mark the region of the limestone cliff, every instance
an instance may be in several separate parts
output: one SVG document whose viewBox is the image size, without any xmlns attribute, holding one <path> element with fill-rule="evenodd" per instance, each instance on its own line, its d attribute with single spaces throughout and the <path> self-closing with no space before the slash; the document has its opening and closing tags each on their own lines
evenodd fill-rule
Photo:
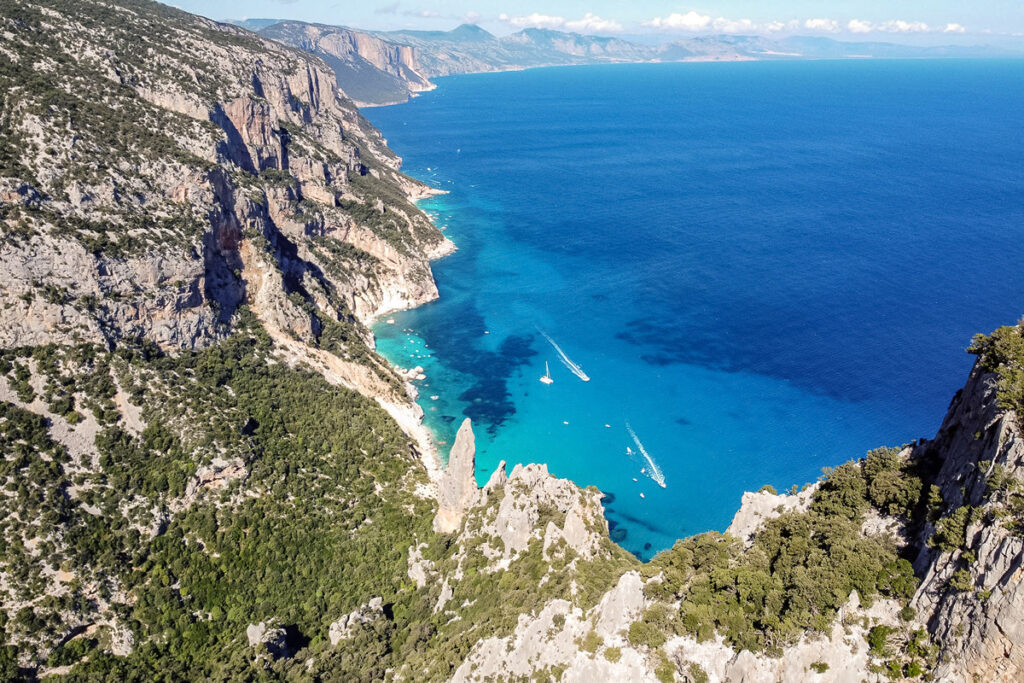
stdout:
<svg viewBox="0 0 1024 683">
<path fill-rule="evenodd" d="M 940 467 L 935 479 L 938 494 L 933 516 L 936 521 L 927 525 L 916 540 L 920 549 L 915 565 L 924 578 L 913 604 L 927 620 L 928 630 L 943 644 L 936 677 L 950 681 L 1018 681 L 1024 678 L 1024 541 L 1011 509 L 1024 478 L 1024 435 L 1018 414 L 1000 409 L 997 399 L 997 376 L 978 366 L 954 400 L 936 438 L 917 447 L 920 457 L 930 459 Z M 937 527 L 944 542 L 935 543 Z M 950 534 L 952 524 L 959 528 Z"/>
<path fill-rule="evenodd" d="M 380 32 L 360 31 L 345 27 L 289 21 L 282 21 L 255 28 L 264 36 L 321 56 L 333 69 L 342 88 L 354 99 L 364 105 L 379 105 L 403 102 L 417 93 L 435 88 L 429 79 L 448 75 L 513 70 L 539 66 L 647 61 L 659 57 L 661 53 L 653 47 L 639 45 L 615 38 L 533 29 L 526 29 L 509 36 L 499 38 L 474 25 L 464 24 L 450 31 L 406 31 Z"/>
<path fill-rule="evenodd" d="M 390 41 L 378 36 L 346 28 L 286 21 L 272 24 L 261 31 L 264 36 L 320 56 L 334 71 L 339 84 L 351 98 L 359 104 L 391 104 L 407 101 L 409 94 L 434 89 L 419 63 L 419 50 L 412 46 Z"/>
<path fill-rule="evenodd" d="M 1024 479 L 1024 448 L 1017 414 L 999 405 L 997 376 L 979 364 L 953 402 L 936 438 L 885 456 L 924 478 L 921 505 L 927 507 L 926 517 L 893 515 L 890 508 L 868 509 L 860 524 L 860 535 L 893 543 L 903 557 L 916 557 L 914 567 L 921 584 L 906 602 L 883 596 L 869 600 L 853 590 L 824 630 L 809 631 L 771 654 L 731 646 L 721 634 L 697 637 L 673 630 L 664 616 L 654 619 L 668 576 L 635 564 L 597 601 L 565 595 L 549 599 L 521 616 L 509 632 L 477 641 L 452 676 L 455 681 L 506 679 L 558 672 L 562 680 L 857 681 L 889 681 L 895 669 L 911 680 L 926 670 L 920 660 L 900 659 L 901 648 L 932 663 L 935 681 L 1013 681 L 1022 679 L 1024 543 L 1019 531 L 1020 490 Z M 466 517 L 458 538 L 465 549 L 456 554 L 455 572 L 437 575 L 445 583 L 446 604 L 452 604 L 450 585 L 457 586 L 471 551 L 484 554 L 488 572 L 515 572 L 514 560 L 526 553 L 531 539 L 542 540 L 544 564 L 560 567 L 545 554 L 553 538 L 568 539 L 579 572 L 587 557 L 599 556 L 606 530 L 593 526 L 594 516 L 586 516 L 580 528 L 596 536 L 582 543 L 575 541 L 573 495 L 567 492 L 554 496 L 565 515 L 561 527 L 544 523 L 533 510 L 543 509 L 545 493 L 571 484 L 553 479 L 542 468 L 517 466 L 498 498 L 483 497 Z M 743 541 L 746 554 L 760 552 L 754 542 L 773 520 L 805 514 L 828 498 L 829 480 L 788 496 L 765 492 L 745 494 L 728 533 Z M 635 628 L 645 622 L 662 624 L 664 635 L 655 637 Z M 884 477 L 868 483 L 868 493 L 882 489 Z M 596 498 L 581 509 L 600 513 Z"/>
<path fill-rule="evenodd" d="M 397 414 L 414 410 L 401 380 L 375 354 L 367 323 L 381 315 L 436 298 L 429 262 L 454 248 L 412 203 L 432 190 L 398 172 L 400 161 L 336 85 L 334 74 L 322 60 L 244 31 L 140 0 L 65 4 L 8 0 L 4 5 L 4 57 L 0 176 L 0 215 L 6 235 L 0 251 L 0 344 L 6 347 L 93 342 L 113 348 L 122 340 L 146 339 L 167 350 L 202 348 L 230 334 L 238 310 L 245 306 L 281 344 L 285 359 L 329 368 L 334 380 L 385 402 Z"/>
<path fill-rule="evenodd" d="M 447 465 L 442 476 L 438 482 L 438 511 L 433 524 L 435 531 L 442 533 L 450 533 L 458 529 L 467 510 L 475 506 L 479 499 L 479 494 L 475 476 L 475 441 L 470 419 L 466 417 L 459 429 L 453 446 L 449 454 Z"/>
</svg>

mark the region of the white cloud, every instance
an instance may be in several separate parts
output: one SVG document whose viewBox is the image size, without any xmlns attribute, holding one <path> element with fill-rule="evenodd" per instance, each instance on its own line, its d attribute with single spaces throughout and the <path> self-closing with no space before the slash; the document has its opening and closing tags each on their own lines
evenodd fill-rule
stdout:
<svg viewBox="0 0 1024 683">
<path fill-rule="evenodd" d="M 876 24 L 868 21 L 853 19 L 846 26 L 848 32 L 856 34 L 864 34 L 874 32 L 897 33 L 963 33 L 967 30 L 959 23 L 949 23 L 944 26 L 932 26 L 923 22 L 913 21 L 891 20 Z"/>
<path fill-rule="evenodd" d="M 582 18 L 575 20 L 568 20 L 560 16 L 535 13 L 519 16 L 513 16 L 503 13 L 497 18 L 501 21 L 517 28 L 535 28 L 573 31 L 591 33 L 609 33 L 620 32 L 624 29 L 619 22 L 612 20 L 607 20 L 588 12 Z"/>
<path fill-rule="evenodd" d="M 744 34 L 799 33 L 806 32 L 836 34 L 844 31 L 851 34 L 862 35 L 876 32 L 895 33 L 965 33 L 965 27 L 957 23 L 949 23 L 944 26 L 934 26 L 918 21 L 891 20 L 882 22 L 875 22 L 859 19 L 851 19 L 845 23 L 829 18 L 818 17 L 806 19 L 779 20 L 757 23 L 748 19 L 732 19 L 704 14 L 691 10 L 684 13 L 676 12 L 646 20 L 641 25 L 647 28 L 670 33 L 713 33 Z M 516 28 L 539 28 L 574 31 L 584 33 L 618 33 L 624 30 L 621 22 L 611 19 L 606 19 L 589 12 L 578 20 L 568 20 L 561 16 L 536 13 L 515 16 L 502 13 L 498 19 Z"/>
<path fill-rule="evenodd" d="M 932 30 L 925 22 L 911 22 L 900 20 L 890 20 L 879 25 L 878 30 L 890 33 L 924 33 L 929 32 Z"/>
<path fill-rule="evenodd" d="M 572 31 L 596 33 L 609 33 L 620 32 L 624 29 L 621 24 L 613 20 L 607 20 L 588 12 L 584 17 L 578 20 L 570 21 L 565 22 L 564 27 Z"/>
<path fill-rule="evenodd" d="M 753 33 L 759 30 L 758 26 L 748 19 L 743 19 L 734 21 L 719 17 L 712 22 L 712 26 L 716 31 L 724 33 Z"/>
<path fill-rule="evenodd" d="M 711 26 L 713 21 L 712 17 L 707 15 L 703 15 L 691 10 L 685 14 L 676 13 L 672 13 L 665 17 L 656 17 L 642 24 L 645 26 L 665 30 L 676 30 L 691 31 L 695 32 L 705 30 Z"/>
<path fill-rule="evenodd" d="M 799 20 L 791 20 L 786 22 L 780 21 L 775 21 L 769 22 L 763 25 L 762 28 L 765 32 L 774 33 L 784 31 L 789 31 L 794 32 L 799 30 L 801 23 Z"/>
<path fill-rule="evenodd" d="M 807 19 L 804 23 L 805 28 L 813 31 L 824 32 L 839 32 L 839 25 L 836 20 L 824 18 L 813 18 L 811 19 Z"/>
<path fill-rule="evenodd" d="M 855 19 L 851 19 L 847 25 L 847 29 L 852 33 L 860 34 L 869 33 L 875 30 L 875 28 L 872 22 Z"/>
<path fill-rule="evenodd" d="M 537 13 L 521 16 L 512 16 L 503 13 L 499 17 L 500 20 L 518 28 L 534 28 L 557 29 L 564 27 L 566 22 L 563 17 Z"/>
<path fill-rule="evenodd" d="M 760 27 L 749 19 L 732 20 L 722 17 L 714 18 L 709 15 L 703 15 L 691 10 L 685 14 L 679 13 L 672 13 L 664 17 L 656 17 L 641 24 L 644 26 L 665 31 L 674 31 L 695 32 L 712 31 L 720 33 L 751 33 L 759 31 Z"/>
</svg>

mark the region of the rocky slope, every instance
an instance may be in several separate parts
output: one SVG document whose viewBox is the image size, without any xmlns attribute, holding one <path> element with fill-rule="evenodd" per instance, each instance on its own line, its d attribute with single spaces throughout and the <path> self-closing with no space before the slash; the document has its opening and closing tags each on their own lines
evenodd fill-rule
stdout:
<svg viewBox="0 0 1024 683">
<path fill-rule="evenodd" d="M 933 461 L 939 469 L 935 479 L 933 519 L 915 539 L 919 552 L 914 564 L 923 581 L 912 603 L 942 647 L 936 674 L 941 681 L 1012 681 L 1024 679 L 1024 537 L 1021 533 L 1021 484 L 1024 480 L 1024 434 L 1018 413 L 999 408 L 998 376 L 979 365 L 954 400 L 935 440 L 918 446 L 914 456 Z"/>
<path fill-rule="evenodd" d="M 283 20 L 258 29 L 264 36 L 320 56 L 334 69 L 339 84 L 349 95 L 362 104 L 376 105 L 403 102 L 416 93 L 432 89 L 430 78 L 455 74 L 510 70 L 541 66 L 652 60 L 657 54 L 656 49 L 615 39 L 536 29 L 527 29 L 500 39 L 477 26 L 463 25 L 446 32 L 401 31 L 397 32 L 368 32 L 342 27 Z"/>
<path fill-rule="evenodd" d="M 372 339 L 364 325 L 375 317 L 437 297 L 428 262 L 453 248 L 411 202 L 431 190 L 398 173 L 399 161 L 336 86 L 334 74 L 323 62 L 236 28 L 217 24 L 145 2 L 63 4 L 4 1 L 3 160 L 0 169 L 0 208 L 7 236 L 0 250 L 0 343 L 9 346 L 97 342 L 113 348 L 120 339 L 149 339 L 164 349 L 200 348 L 228 335 L 238 307 L 247 305 L 269 332 L 289 349 L 290 359 L 329 366 L 339 382 L 396 405 L 409 402 L 399 379 L 371 353 Z"/>
<path fill-rule="evenodd" d="M 600 493 L 551 476 L 543 465 L 499 467 L 484 488 L 476 486 L 472 424 L 463 424 L 444 473 L 433 472 L 406 378 L 375 355 L 366 325 L 374 316 L 436 297 L 428 262 L 452 248 L 411 202 L 428 190 L 398 171 L 398 160 L 334 84 L 336 75 L 323 60 L 255 35 L 141 0 L 1 0 L 0 221 L 0 600 L 0 678 L 91 680 L 739 680 L 743 681 L 937 679 L 1020 680 L 1024 503 L 1020 412 L 1024 407 L 1024 329 L 1017 325 L 976 341 L 978 364 L 934 440 L 874 451 L 794 495 L 748 494 L 729 531 L 687 538 L 644 565 L 610 541 Z M 488 40 L 463 30 L 459 42 Z"/>
<path fill-rule="evenodd" d="M 588 35 L 546 29 L 528 28 L 500 38 L 473 24 L 464 24 L 450 31 L 365 31 L 339 26 L 259 19 L 238 22 L 267 37 L 320 56 L 334 69 L 339 84 L 352 98 L 367 106 L 405 102 L 409 97 L 434 87 L 429 79 L 448 75 L 513 70 L 546 66 L 621 63 L 697 61 L 734 61 L 805 58 L 820 59 L 862 58 L 866 56 L 898 58 L 1006 56 L 993 49 L 956 47 L 922 48 L 882 43 L 848 43 L 822 38 L 793 37 L 779 40 L 756 36 L 702 36 L 655 45 L 641 44 L 615 37 Z"/>
<path fill-rule="evenodd" d="M 248 32 L 145 1 L 2 0 L 0 9 L 0 222 L 5 236 L 0 248 L 0 479 L 8 492 L 0 498 L 4 552 L 0 556 L 0 678 L 58 670 L 87 648 L 128 657 L 163 627 L 155 612 L 132 612 L 132 606 L 155 598 L 148 592 L 158 544 L 195 515 L 225 515 L 223 525 L 274 489 L 291 500 L 313 496 L 332 521 L 369 519 L 376 504 L 361 493 L 342 505 L 311 491 L 326 479 L 361 488 L 369 478 L 371 496 L 416 509 L 434 461 L 407 379 L 376 355 L 367 325 L 375 317 L 437 297 L 429 263 L 454 248 L 412 203 L 432 191 L 399 172 L 399 160 L 336 85 L 334 73 L 319 59 Z M 311 458 L 282 489 L 266 460 L 284 435 L 296 442 L 281 463 Z M 294 520 L 294 502 L 259 518 L 270 528 L 300 529 L 315 513 Z M 321 461 L 325 452 L 345 452 L 349 471 Z M 320 401 L 295 414 L 298 388 Z M 380 529 L 381 537 L 414 523 L 411 517 Z M 243 383 L 262 387 L 243 400 Z M 217 553 L 225 559 L 240 548 L 230 545 Z"/>
<path fill-rule="evenodd" d="M 644 566 L 627 567 L 614 586 L 597 600 L 584 601 L 568 596 L 550 600 L 522 615 L 510 633 L 478 641 L 454 674 L 454 680 L 500 680 L 557 674 L 560 680 L 850 681 L 916 679 L 929 671 L 939 681 L 1014 681 L 1022 679 L 1024 544 L 1024 438 L 1016 411 L 1008 410 L 1000 375 L 981 360 L 955 398 L 937 436 L 899 451 L 879 449 L 858 465 L 841 468 L 820 483 L 788 496 L 765 492 L 746 494 L 727 534 L 745 541 L 731 562 L 743 564 L 760 552 L 759 541 L 778 521 L 821 515 L 833 494 L 849 502 L 854 495 L 865 497 L 848 508 L 860 510 L 854 519 L 861 538 L 891 543 L 896 556 L 914 558 L 914 578 L 903 560 L 908 583 L 901 593 L 864 594 L 855 588 L 820 625 L 777 643 L 765 651 L 738 647 L 721 627 L 704 632 L 685 616 L 687 597 L 679 599 L 671 550 Z M 495 518 L 524 537 L 547 538 L 559 528 L 525 517 L 509 522 L 506 511 L 528 506 L 536 491 L 554 485 L 544 476 L 519 490 L 507 485 L 499 507 L 485 500 L 484 509 L 467 512 L 460 538 L 466 538 L 483 519 L 484 536 L 495 536 Z M 592 540 L 571 542 L 579 562 L 600 549 L 601 529 Z M 920 493 L 918 499 L 901 503 L 892 485 Z M 505 569 L 500 554 L 489 552 L 490 571 Z M 833 552 L 823 561 L 842 572 L 844 560 Z M 575 505 L 572 496 L 562 496 L 556 506 L 563 511 Z M 837 484 L 852 473 L 858 478 L 856 485 Z M 829 525 L 843 517 L 829 506 Z M 570 538 L 568 514 L 561 536 Z M 509 483 L 529 471 L 517 468 Z M 1024 328 L 1018 327 L 1013 334 L 1024 340 Z M 589 510 L 601 511 L 595 498 Z M 679 558 L 693 558 L 695 548 Z"/>
<path fill-rule="evenodd" d="M 334 71 L 339 84 L 351 98 L 359 104 L 387 104 L 407 101 L 410 94 L 432 89 L 433 85 L 422 69 L 417 48 L 399 43 L 368 33 L 344 28 L 298 22 L 278 22 L 261 30 L 266 37 L 320 56 Z"/>
</svg>

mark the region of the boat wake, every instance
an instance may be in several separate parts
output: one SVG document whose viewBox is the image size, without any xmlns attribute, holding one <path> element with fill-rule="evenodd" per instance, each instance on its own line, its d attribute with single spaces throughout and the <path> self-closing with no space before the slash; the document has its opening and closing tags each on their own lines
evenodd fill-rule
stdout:
<svg viewBox="0 0 1024 683">
<path fill-rule="evenodd" d="M 638 449 L 648 466 L 640 470 L 662 488 L 666 488 L 665 478 L 660 468 L 647 451 L 628 421 L 626 421 L 626 428 Z M 630 453 L 630 448 L 626 450 Z"/>
<path fill-rule="evenodd" d="M 557 353 L 562 363 L 575 375 L 584 382 L 589 382 L 590 378 L 582 369 L 579 365 L 572 361 L 555 341 L 543 331 L 537 328 L 538 332 L 544 337 Z"/>
</svg>

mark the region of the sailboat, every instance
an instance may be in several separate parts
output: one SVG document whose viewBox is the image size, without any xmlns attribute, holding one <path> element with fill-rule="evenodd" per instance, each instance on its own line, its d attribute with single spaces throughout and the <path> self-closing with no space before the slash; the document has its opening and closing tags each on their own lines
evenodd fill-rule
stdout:
<svg viewBox="0 0 1024 683">
<path fill-rule="evenodd" d="M 556 342 L 542 330 L 536 328 L 541 335 L 545 338 L 558 354 L 562 363 L 575 375 L 585 382 L 589 382 L 590 378 L 582 369 L 579 365 L 572 361 Z"/>
<path fill-rule="evenodd" d="M 553 379 L 550 374 L 549 363 L 546 360 L 545 365 L 546 373 L 540 378 L 540 382 L 544 384 L 549 385 L 553 383 Z"/>
</svg>

